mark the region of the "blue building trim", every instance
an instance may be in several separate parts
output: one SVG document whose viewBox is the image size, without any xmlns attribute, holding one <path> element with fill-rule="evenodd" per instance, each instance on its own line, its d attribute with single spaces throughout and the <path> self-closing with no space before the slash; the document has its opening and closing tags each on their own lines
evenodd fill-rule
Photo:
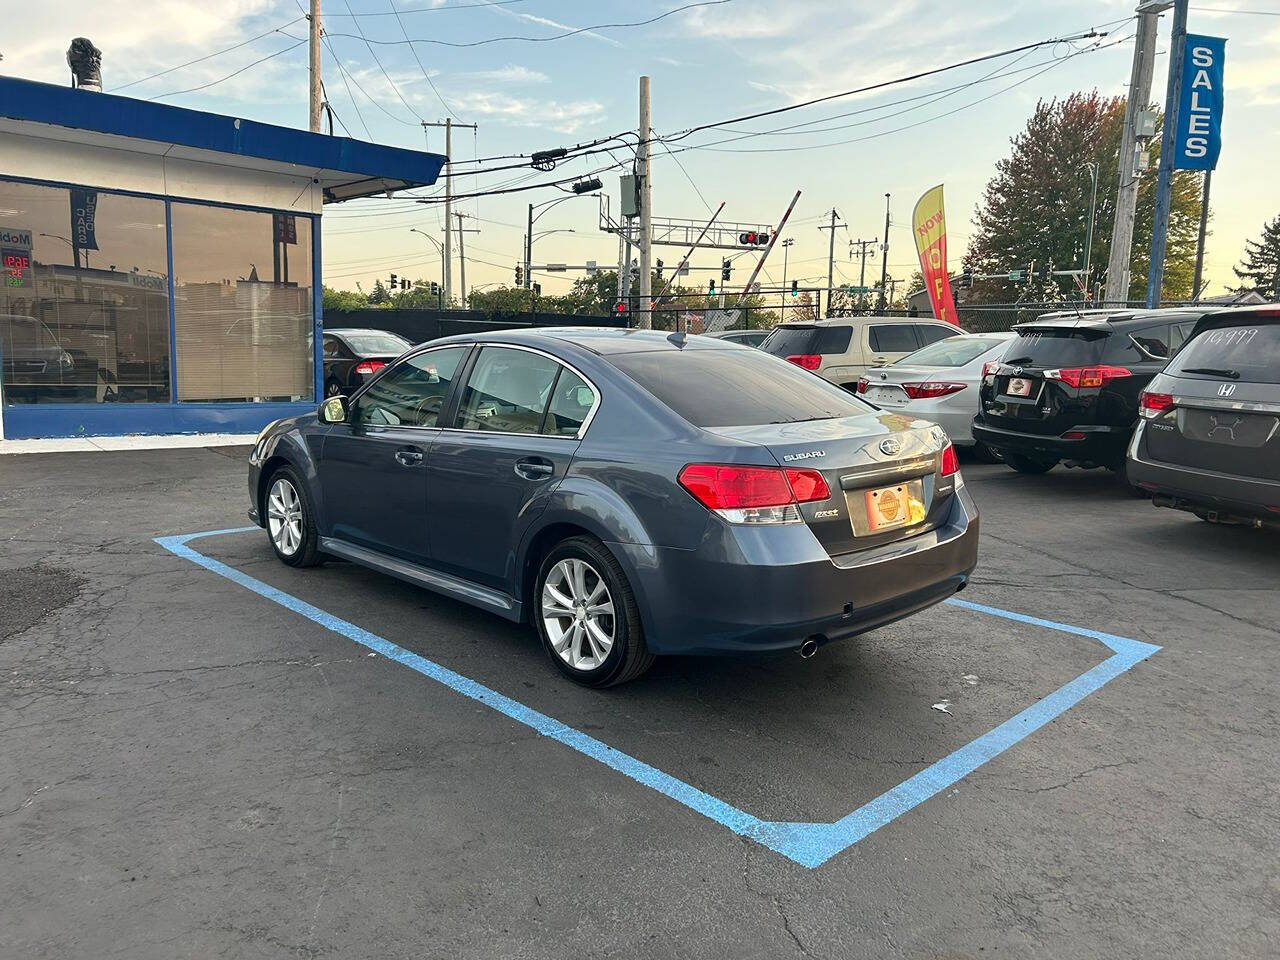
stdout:
<svg viewBox="0 0 1280 960">
<path fill-rule="evenodd" d="M 169 381 L 171 402 L 178 403 L 178 397 L 176 375 L 177 369 L 176 328 L 176 303 L 172 236 L 172 214 L 170 201 L 164 200 L 167 271 L 169 350 Z"/>
<path fill-rule="evenodd" d="M 323 295 L 321 253 L 321 239 L 320 218 L 315 216 L 311 219 L 312 227 L 313 317 L 313 349 L 315 365 L 314 388 L 313 396 L 317 404 L 324 399 L 323 344 Z"/>
<path fill-rule="evenodd" d="M 170 403 L 20 404 L 4 406 L 4 437 L 10 439 L 58 438 L 144 434 L 179 434 L 212 433 L 253 434 L 272 421 L 315 411 L 314 402 L 270 403 Z"/>
<path fill-rule="evenodd" d="M 446 160 L 445 156 L 315 133 L 122 96 L 94 92 L 11 77 L 0 77 L 0 117 L 177 145 L 243 157 L 291 164 L 310 170 L 334 171 L 351 175 L 351 182 L 390 180 L 406 186 L 433 185 Z"/>
</svg>

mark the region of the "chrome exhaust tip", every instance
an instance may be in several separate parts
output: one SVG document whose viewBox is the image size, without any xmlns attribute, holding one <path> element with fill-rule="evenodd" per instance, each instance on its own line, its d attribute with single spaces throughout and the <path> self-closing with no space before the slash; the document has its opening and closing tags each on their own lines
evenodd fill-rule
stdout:
<svg viewBox="0 0 1280 960">
<path fill-rule="evenodd" d="M 818 644 L 817 640 L 813 638 L 809 638 L 804 641 L 799 648 L 799 654 L 802 659 L 810 659 L 815 655 L 818 649 Z"/>
</svg>

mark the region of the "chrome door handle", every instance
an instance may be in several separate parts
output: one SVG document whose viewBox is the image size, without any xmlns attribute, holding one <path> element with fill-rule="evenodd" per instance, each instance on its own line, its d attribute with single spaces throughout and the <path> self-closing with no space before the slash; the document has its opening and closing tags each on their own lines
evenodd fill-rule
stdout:
<svg viewBox="0 0 1280 960">
<path fill-rule="evenodd" d="M 397 462 L 406 467 L 412 467 L 421 464 L 423 460 L 423 454 L 419 451 L 410 449 L 397 450 L 394 456 Z"/>
<path fill-rule="evenodd" d="M 548 461 L 538 458 L 529 458 L 516 461 L 514 469 L 519 476 L 529 480 L 546 480 L 554 475 L 554 465 Z"/>
</svg>

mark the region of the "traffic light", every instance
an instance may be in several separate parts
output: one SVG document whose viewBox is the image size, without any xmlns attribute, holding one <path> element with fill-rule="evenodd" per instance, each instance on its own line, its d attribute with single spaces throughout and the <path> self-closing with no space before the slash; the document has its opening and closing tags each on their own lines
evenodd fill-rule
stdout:
<svg viewBox="0 0 1280 960">
<path fill-rule="evenodd" d="M 523 285 L 523 267 L 520 263 L 515 266 L 515 284 L 518 288 Z"/>
<path fill-rule="evenodd" d="M 541 284 L 535 281 L 532 285 L 533 294 L 536 298 L 541 296 Z"/>
<path fill-rule="evenodd" d="M 708 296 L 714 296 L 716 292 L 715 287 L 715 282 L 714 278 L 709 281 L 709 289 Z"/>
<path fill-rule="evenodd" d="M 397 288 L 397 275 L 394 273 L 390 273 L 390 282 L 389 286 L 393 290 Z"/>
<path fill-rule="evenodd" d="M 971 271 L 966 270 L 958 277 L 957 285 L 959 289 L 968 289 L 972 287 L 973 275 Z"/>
<path fill-rule="evenodd" d="M 798 297 L 798 281 L 793 279 L 791 282 L 791 286 L 790 291 L 792 297 Z"/>
<path fill-rule="evenodd" d="M 768 245 L 771 236 L 766 232 L 749 231 L 739 234 L 739 242 L 744 245 L 755 246 L 759 246 Z"/>
<path fill-rule="evenodd" d="M 400 290 L 408 290 L 410 287 L 410 281 L 406 278 L 401 278 L 400 283 Z"/>
<path fill-rule="evenodd" d="M 660 282 L 663 278 L 664 263 L 662 259 L 658 259 L 656 262 L 656 276 Z"/>
<path fill-rule="evenodd" d="M 722 259 L 721 280 L 727 282 L 731 280 L 732 263 L 728 258 Z"/>
<path fill-rule="evenodd" d="M 438 297 L 440 294 L 440 285 L 436 282 L 432 281 L 430 284 L 430 295 Z"/>
<path fill-rule="evenodd" d="M 619 315 L 627 314 L 627 303 L 623 300 L 619 300 L 615 302 L 614 308 L 614 312 Z"/>
</svg>

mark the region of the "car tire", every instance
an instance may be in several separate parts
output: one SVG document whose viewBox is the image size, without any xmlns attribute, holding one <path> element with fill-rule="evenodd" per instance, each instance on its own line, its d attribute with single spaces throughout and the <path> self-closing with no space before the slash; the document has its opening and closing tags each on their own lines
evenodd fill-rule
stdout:
<svg viewBox="0 0 1280 960">
<path fill-rule="evenodd" d="M 293 466 L 284 466 L 274 472 L 267 483 L 262 509 L 270 544 L 278 559 L 287 565 L 300 568 L 315 566 L 324 561 L 318 546 L 319 539 L 315 523 L 315 514 L 304 484 Z"/>
<path fill-rule="evenodd" d="M 583 686 L 602 688 L 633 680 L 647 671 L 655 659 L 646 646 L 636 598 L 621 566 L 601 541 L 591 536 L 575 536 L 562 541 L 549 551 L 540 563 L 529 602 L 530 616 L 547 655 L 564 676 Z"/>
<path fill-rule="evenodd" d="M 1004 462 L 1017 472 L 1032 475 L 1038 475 L 1046 473 L 1058 464 L 1058 460 L 1042 460 L 1011 452 L 1004 452 Z"/>
<path fill-rule="evenodd" d="M 977 441 L 973 448 L 975 459 L 984 463 L 1000 463 L 1005 461 L 1005 457 L 1002 452 L 982 441 Z"/>
</svg>

